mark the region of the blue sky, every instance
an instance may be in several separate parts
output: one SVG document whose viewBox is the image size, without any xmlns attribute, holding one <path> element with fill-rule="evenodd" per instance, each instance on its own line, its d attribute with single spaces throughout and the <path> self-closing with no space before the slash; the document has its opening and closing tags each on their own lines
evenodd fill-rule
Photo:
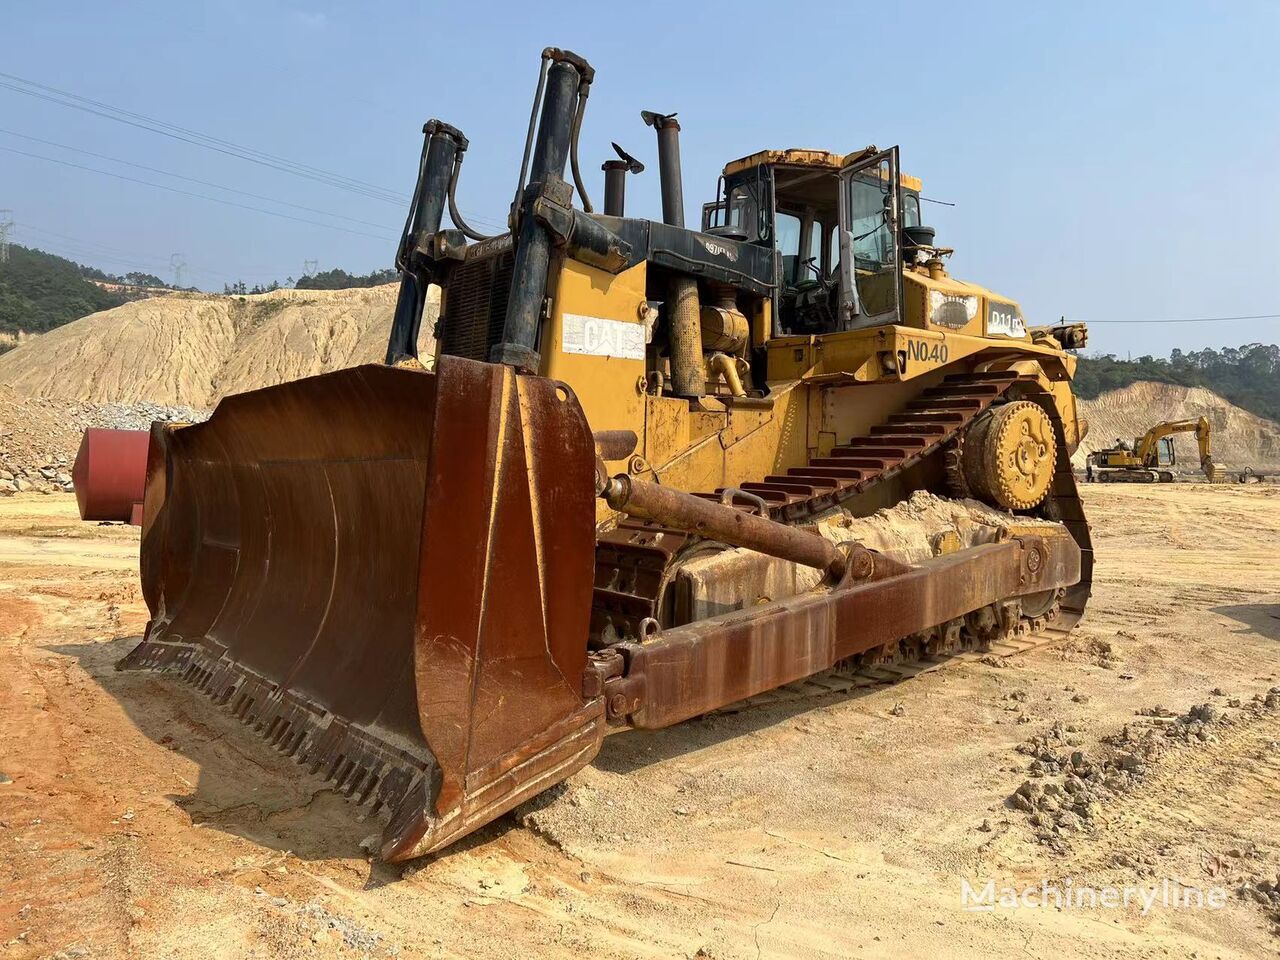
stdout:
<svg viewBox="0 0 1280 960">
<path fill-rule="evenodd" d="M 472 141 L 458 195 L 464 213 L 501 222 L 514 187 L 540 49 L 550 44 L 586 55 L 598 70 L 584 127 L 582 165 L 599 203 L 601 163 L 614 139 L 650 166 L 628 189 L 629 213 L 659 216 L 654 135 L 639 121 L 639 110 L 679 111 L 689 215 L 712 194 L 723 162 L 768 146 L 809 146 L 841 151 L 900 143 L 904 169 L 923 178 L 926 195 L 957 204 L 926 208 L 957 274 L 1018 298 L 1033 323 L 1066 317 L 1102 321 L 1280 313 L 1274 234 L 1280 219 L 1280 4 L 1266 2 L 1007 4 L 732 3 L 557 4 L 219 2 L 77 3 L 6 5 L 5 72 L 408 195 L 425 120 L 434 115 L 460 126 Z M 170 254 L 182 253 L 189 281 L 211 290 L 240 277 L 250 284 L 300 275 L 305 260 L 362 271 L 390 264 L 404 207 L 283 173 L 0 87 L 0 208 L 12 208 L 16 239 L 118 272 L 141 269 L 168 277 Z M 1280 339 L 1280 320 L 1194 324 L 1095 324 L 1091 347 L 1124 355 Z M 341 227 L 328 228 L 171 193 L 18 154 L 15 149 Z M 290 207 L 198 185 L 18 137 L 17 133 L 288 202 Z"/>
</svg>

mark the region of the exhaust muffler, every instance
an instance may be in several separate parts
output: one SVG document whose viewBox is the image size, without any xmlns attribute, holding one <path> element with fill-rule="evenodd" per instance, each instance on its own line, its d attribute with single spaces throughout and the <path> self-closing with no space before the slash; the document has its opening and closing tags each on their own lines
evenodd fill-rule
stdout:
<svg viewBox="0 0 1280 960">
<path fill-rule="evenodd" d="M 676 275 L 671 282 L 667 311 L 669 327 L 671 372 L 673 391 L 678 396 L 694 399 L 703 397 L 707 391 L 701 332 L 700 307 L 696 278 L 685 275 Z M 674 114 L 664 115 L 649 111 L 641 111 L 642 120 L 657 131 L 660 184 L 664 223 L 677 227 L 684 228 L 684 211 L 679 140 L 680 126 Z"/>
</svg>

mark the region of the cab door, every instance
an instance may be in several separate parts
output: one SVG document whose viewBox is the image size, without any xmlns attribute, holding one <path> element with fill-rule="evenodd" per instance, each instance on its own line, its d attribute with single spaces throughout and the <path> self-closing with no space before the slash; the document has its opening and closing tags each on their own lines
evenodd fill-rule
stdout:
<svg viewBox="0 0 1280 960">
<path fill-rule="evenodd" d="M 901 245 L 900 238 L 901 204 L 898 150 L 896 146 L 848 166 L 841 171 L 839 204 L 841 277 L 841 329 L 852 329 L 898 323 L 900 318 L 901 286 Z"/>
</svg>

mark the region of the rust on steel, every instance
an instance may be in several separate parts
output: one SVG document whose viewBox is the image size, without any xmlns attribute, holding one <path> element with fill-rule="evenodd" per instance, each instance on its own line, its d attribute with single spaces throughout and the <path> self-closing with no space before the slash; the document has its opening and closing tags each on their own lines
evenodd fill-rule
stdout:
<svg viewBox="0 0 1280 960">
<path fill-rule="evenodd" d="M 144 640 L 119 667 L 176 671 L 258 730 L 274 745 L 334 782 L 346 793 L 389 813 L 381 854 L 392 862 L 437 849 L 571 773 L 595 755 L 603 732 L 603 704 L 582 697 L 594 554 L 595 446 L 580 407 L 567 386 L 502 367 L 443 357 L 436 372 L 378 366 L 359 367 L 226 398 L 205 425 L 153 427 L 141 559 L 144 594 L 152 616 Z"/>
<path fill-rule="evenodd" d="M 1077 583 L 1089 555 L 1066 533 L 1018 536 L 907 567 L 857 545 L 842 549 L 812 533 L 722 503 L 639 481 L 609 479 L 596 457 L 615 440 L 593 436 L 570 388 L 552 380 L 445 356 L 435 372 L 380 366 L 354 368 L 225 399 L 205 425 L 153 427 L 148 460 L 141 562 L 144 595 L 152 615 L 145 638 L 120 667 L 174 671 L 234 712 L 275 746 L 386 816 L 381 856 L 395 862 L 439 849 L 579 769 L 597 753 L 608 724 L 660 728 L 829 668 L 841 660 L 975 611 Z M 595 562 L 594 497 L 608 489 L 618 507 L 672 529 L 672 544 L 700 535 L 831 571 L 825 585 L 807 593 L 589 652 Z M 622 611 L 628 598 L 606 583 L 594 585 L 595 601 L 612 589 Z"/>
<path fill-rule="evenodd" d="M 619 461 L 628 458 L 635 450 L 638 444 L 638 436 L 634 431 L 625 429 L 595 431 L 593 435 L 598 456 L 605 461 Z"/>
<path fill-rule="evenodd" d="M 602 495 L 611 507 L 634 518 L 648 520 L 822 570 L 837 578 L 843 577 L 848 564 L 848 557 L 837 545 L 816 534 L 673 488 L 635 479 L 625 474 L 611 478 Z M 864 548 L 855 545 L 855 550 L 866 552 Z"/>
<path fill-rule="evenodd" d="M 841 660 L 1003 600 L 1072 584 L 1079 580 L 1081 551 L 1068 535 L 1024 536 L 943 556 L 878 580 L 845 584 L 663 631 L 645 643 L 622 643 L 596 658 L 597 674 L 589 683 L 604 692 L 612 719 L 640 728 L 662 728 L 830 668 Z"/>
</svg>

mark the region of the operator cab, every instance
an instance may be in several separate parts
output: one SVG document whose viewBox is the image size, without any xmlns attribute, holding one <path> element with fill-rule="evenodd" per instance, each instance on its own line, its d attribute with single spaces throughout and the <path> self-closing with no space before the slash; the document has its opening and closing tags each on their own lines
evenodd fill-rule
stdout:
<svg viewBox="0 0 1280 960">
<path fill-rule="evenodd" d="M 920 225 L 920 181 L 899 173 L 897 147 L 882 152 L 871 148 L 848 156 L 813 150 L 764 151 L 727 165 L 717 191 L 717 201 L 703 206 L 702 232 L 769 247 L 776 252 L 775 336 L 823 334 L 901 321 L 901 266 L 905 255 L 913 264 L 917 247 L 932 245 L 933 231 Z"/>
</svg>

